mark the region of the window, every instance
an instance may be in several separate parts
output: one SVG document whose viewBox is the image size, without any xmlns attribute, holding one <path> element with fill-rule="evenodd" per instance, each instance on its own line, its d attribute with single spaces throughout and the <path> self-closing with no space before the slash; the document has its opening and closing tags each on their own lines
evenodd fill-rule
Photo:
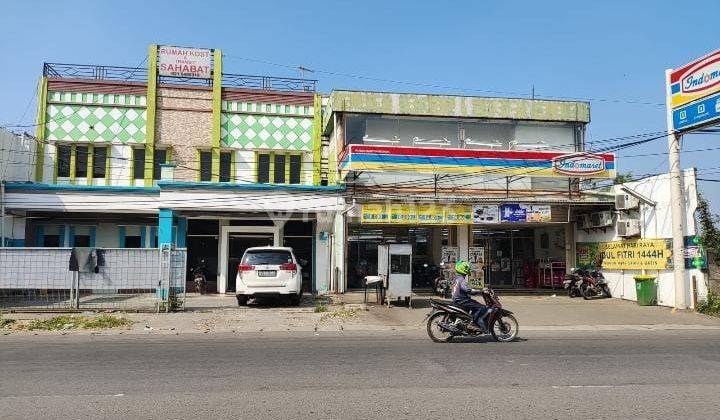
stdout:
<svg viewBox="0 0 720 420">
<path fill-rule="evenodd" d="M 285 177 L 285 155 L 274 155 L 274 183 L 279 184 L 283 184 L 286 182 Z"/>
<path fill-rule="evenodd" d="M 43 242 L 42 246 L 45 247 L 60 247 L 60 235 L 44 235 L 43 238 Z"/>
<path fill-rule="evenodd" d="M 126 235 L 125 240 L 124 248 L 141 248 L 141 237 L 139 236 L 127 236 Z"/>
<path fill-rule="evenodd" d="M 72 246 L 77 247 L 89 247 L 90 245 L 90 236 L 88 235 L 75 235 L 74 238 L 73 242 L 74 242 Z"/>
<path fill-rule="evenodd" d="M 167 149 L 155 149 L 153 153 L 154 160 L 153 161 L 153 180 L 157 180 L 161 179 L 161 169 L 160 165 L 166 163 L 167 155 Z"/>
<path fill-rule="evenodd" d="M 71 146 L 67 145 L 57 145 L 57 176 L 65 178 L 66 177 L 70 177 Z"/>
<path fill-rule="evenodd" d="M 231 175 L 232 167 L 232 152 L 221 152 L 220 157 L 220 167 L 219 182 L 231 182 L 232 178 L 232 173 Z"/>
<path fill-rule="evenodd" d="M 209 151 L 200 151 L 200 181 L 204 182 L 208 182 L 212 180 L 212 153 Z"/>
<path fill-rule="evenodd" d="M 301 155 L 290 155 L 289 182 L 291 184 L 300 184 L 301 162 Z"/>
<path fill-rule="evenodd" d="M 405 255 L 391 254 L 390 257 L 390 274 L 410 274 L 410 255 Z"/>
<path fill-rule="evenodd" d="M 269 179 L 270 167 L 270 155 L 266 154 L 258 154 L 257 171 L 257 183 L 269 183 L 270 177 Z"/>
<path fill-rule="evenodd" d="M 107 151 L 107 147 L 93 147 L 93 165 L 92 174 L 93 178 L 106 178 Z"/>
<path fill-rule="evenodd" d="M 133 178 L 137 180 L 138 179 L 144 179 L 145 161 L 145 150 L 140 148 L 135 148 L 137 149 L 133 149 Z"/>
<path fill-rule="evenodd" d="M 259 154 L 257 164 L 256 181 L 259 183 L 267 183 L 271 182 L 277 184 L 301 184 L 302 156 L 297 154 L 275 154 L 271 156 L 270 154 Z M 272 178 L 270 175 L 272 172 Z"/>
<path fill-rule="evenodd" d="M 242 260 L 242 264 L 249 265 L 279 265 L 287 263 L 292 263 L 293 261 L 291 253 L 287 251 L 271 251 L 260 250 L 256 251 L 247 251 Z"/>
<path fill-rule="evenodd" d="M 75 177 L 80 178 L 86 178 L 88 173 L 88 146 L 76 146 L 75 173 Z"/>
</svg>

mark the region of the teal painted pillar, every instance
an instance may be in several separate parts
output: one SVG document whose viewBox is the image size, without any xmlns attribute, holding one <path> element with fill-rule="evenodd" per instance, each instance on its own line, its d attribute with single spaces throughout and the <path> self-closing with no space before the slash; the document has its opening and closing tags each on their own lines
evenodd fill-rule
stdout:
<svg viewBox="0 0 720 420">
<path fill-rule="evenodd" d="M 177 224 L 177 231 L 176 246 L 179 248 L 185 248 L 186 244 L 187 228 L 188 222 L 186 217 L 178 217 Z"/>
<path fill-rule="evenodd" d="M 173 240 L 173 213 L 172 209 L 159 209 L 158 232 L 158 244 L 161 248 L 165 244 L 172 244 Z"/>
<path fill-rule="evenodd" d="M 94 226 L 90 226 L 89 229 L 89 246 L 91 247 L 95 247 L 96 241 L 96 227 Z"/>
<path fill-rule="evenodd" d="M 44 226 L 40 225 L 36 225 L 35 246 L 40 247 L 44 247 Z"/>
<path fill-rule="evenodd" d="M 75 245 L 75 230 L 74 226 L 70 226 L 68 230 L 69 231 L 68 236 L 68 247 L 74 247 Z"/>
<path fill-rule="evenodd" d="M 125 248 L 126 227 L 121 225 L 118 229 L 118 247 L 121 248 Z"/>
<path fill-rule="evenodd" d="M 145 226 L 140 226 L 140 248 L 146 248 L 146 233 L 147 227 Z"/>
</svg>

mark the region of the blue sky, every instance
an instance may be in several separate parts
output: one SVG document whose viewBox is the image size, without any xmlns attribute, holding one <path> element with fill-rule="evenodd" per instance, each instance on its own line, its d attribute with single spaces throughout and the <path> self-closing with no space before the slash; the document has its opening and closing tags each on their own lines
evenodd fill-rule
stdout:
<svg viewBox="0 0 720 420">
<path fill-rule="evenodd" d="M 0 125 L 33 124 L 35 87 L 44 61 L 51 62 L 136 66 L 143 62 L 150 43 L 221 48 L 225 55 L 225 72 L 298 77 L 297 64 L 316 70 L 320 91 L 344 88 L 393 91 L 436 92 L 498 96 L 529 96 L 533 86 L 537 96 L 590 99 L 592 119 L 588 134 L 589 141 L 665 130 L 664 69 L 679 66 L 720 47 L 717 25 L 720 2 L 701 2 L 690 8 L 674 1 L 613 1 L 591 2 L 563 1 L 470 2 L 374 1 L 281 2 L 268 0 L 260 2 L 105 1 L 32 1 L 4 2 L 0 18 L 1 78 Z M 646 156 L 668 151 L 665 139 L 619 152 L 619 170 L 639 174 L 667 171 L 667 155 Z M 699 177 L 720 180 L 720 150 L 683 153 L 683 167 L 700 167 Z M 720 135 L 694 135 L 684 138 L 684 151 L 720 147 Z M 715 211 L 720 213 L 720 183 L 702 182 L 701 189 L 711 199 Z"/>
</svg>

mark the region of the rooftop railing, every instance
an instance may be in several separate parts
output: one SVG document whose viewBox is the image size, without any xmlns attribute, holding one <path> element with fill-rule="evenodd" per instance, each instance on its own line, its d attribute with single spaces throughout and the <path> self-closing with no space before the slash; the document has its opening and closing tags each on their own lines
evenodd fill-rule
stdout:
<svg viewBox="0 0 720 420">
<path fill-rule="evenodd" d="M 45 63 L 43 69 L 43 75 L 47 77 L 68 78 L 94 80 L 124 81 L 147 82 L 148 74 L 147 69 L 139 67 L 134 68 L 130 67 L 53 63 Z M 299 92 L 315 92 L 317 80 L 308 79 L 232 74 L 222 74 L 222 87 L 232 87 L 252 89 Z M 159 76 L 160 83 L 200 86 L 212 86 L 212 79 L 204 79 L 181 77 Z"/>
</svg>

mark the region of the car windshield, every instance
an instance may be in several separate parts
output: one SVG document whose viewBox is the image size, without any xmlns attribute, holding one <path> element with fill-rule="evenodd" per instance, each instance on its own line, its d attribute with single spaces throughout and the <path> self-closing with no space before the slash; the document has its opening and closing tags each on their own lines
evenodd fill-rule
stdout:
<svg viewBox="0 0 720 420">
<path fill-rule="evenodd" d="M 255 251 L 247 251 L 243 257 L 242 264 L 253 265 L 279 265 L 293 262 L 291 253 L 288 251 L 276 250 L 272 251 L 266 250 L 259 250 Z"/>
</svg>

